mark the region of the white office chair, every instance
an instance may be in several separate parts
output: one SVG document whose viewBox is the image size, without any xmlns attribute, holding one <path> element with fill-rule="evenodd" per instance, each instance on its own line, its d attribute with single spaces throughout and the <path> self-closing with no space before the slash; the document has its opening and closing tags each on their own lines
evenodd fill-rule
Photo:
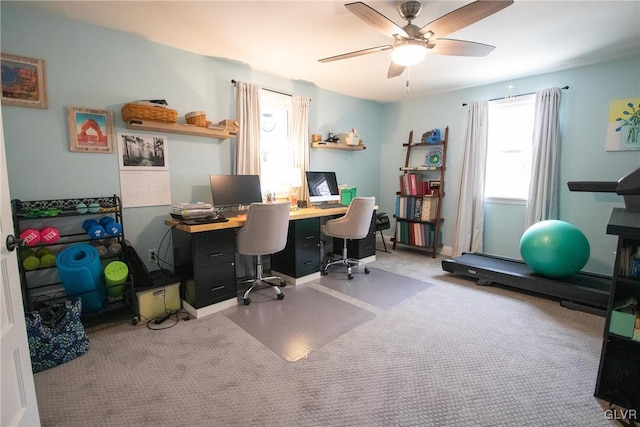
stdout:
<svg viewBox="0 0 640 427">
<path fill-rule="evenodd" d="M 248 294 L 259 284 L 265 284 L 274 288 L 279 300 L 283 299 L 284 295 L 278 286 L 285 286 L 286 282 L 279 276 L 263 277 L 262 264 L 262 255 L 267 255 L 279 252 L 285 248 L 287 240 L 289 220 L 289 202 L 284 203 L 252 203 L 248 211 L 245 225 L 237 231 L 236 240 L 236 249 L 239 254 L 256 256 L 255 277 L 243 282 L 252 282 L 251 286 L 243 293 L 243 303 L 248 306 L 251 301 Z M 279 280 L 278 284 L 271 283 L 274 280 Z"/>
<path fill-rule="evenodd" d="M 348 210 L 344 216 L 327 221 L 324 227 L 324 233 L 330 237 L 343 238 L 343 243 L 342 258 L 338 260 L 326 263 L 321 271 L 322 275 L 328 275 L 328 268 L 334 265 L 342 265 L 347 267 L 348 280 L 353 280 L 352 267 L 360 264 L 359 260 L 348 257 L 347 248 L 347 239 L 354 240 L 365 238 L 369 232 L 373 213 L 375 206 L 375 197 L 356 197 L 351 202 Z M 371 271 L 365 266 L 364 271 L 366 275 Z"/>
</svg>

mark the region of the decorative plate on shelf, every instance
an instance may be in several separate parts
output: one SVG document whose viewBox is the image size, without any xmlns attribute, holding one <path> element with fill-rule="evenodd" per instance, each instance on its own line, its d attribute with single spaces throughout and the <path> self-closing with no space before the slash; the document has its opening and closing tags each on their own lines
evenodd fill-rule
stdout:
<svg viewBox="0 0 640 427">
<path fill-rule="evenodd" d="M 429 167 L 442 167 L 442 163 L 443 149 L 440 147 L 435 147 L 430 149 L 426 154 L 425 165 Z"/>
</svg>

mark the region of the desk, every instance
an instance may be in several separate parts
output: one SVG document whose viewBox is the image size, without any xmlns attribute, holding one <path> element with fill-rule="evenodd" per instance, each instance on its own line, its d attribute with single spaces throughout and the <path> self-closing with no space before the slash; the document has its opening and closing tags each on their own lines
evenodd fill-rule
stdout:
<svg viewBox="0 0 640 427">
<path fill-rule="evenodd" d="M 245 224 L 246 218 L 228 217 L 228 222 L 191 225 L 182 224 L 179 220 L 167 219 L 164 223 L 172 228 L 175 273 L 183 279 L 184 287 L 184 305 L 188 312 L 196 317 L 212 313 L 237 304 L 235 260 L 235 230 Z M 320 277 L 320 218 L 341 215 L 347 212 L 347 206 L 327 209 L 306 208 L 290 212 L 289 233 L 285 250 L 271 256 L 271 269 L 273 273 L 282 276 L 289 284 L 298 284 Z"/>
<path fill-rule="evenodd" d="M 165 220 L 165 225 L 167 225 L 188 233 L 195 233 L 241 227 L 245 224 L 246 220 L 244 217 L 229 217 L 227 222 L 192 225 L 182 224 L 180 221 L 172 219 Z M 347 207 L 338 207 L 327 209 L 311 208 L 304 208 L 290 212 L 290 220 L 295 220 L 313 218 L 318 218 L 328 216 L 341 215 L 346 213 L 348 209 Z"/>
</svg>

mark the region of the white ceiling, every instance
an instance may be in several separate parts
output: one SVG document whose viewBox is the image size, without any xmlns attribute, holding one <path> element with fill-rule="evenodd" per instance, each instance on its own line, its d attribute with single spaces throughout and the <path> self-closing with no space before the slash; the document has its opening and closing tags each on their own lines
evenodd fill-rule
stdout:
<svg viewBox="0 0 640 427">
<path fill-rule="evenodd" d="M 204 55 L 237 61 L 257 70 L 289 79 L 311 82 L 321 88 L 361 98 L 382 101 L 396 101 L 411 96 L 475 86 L 624 57 L 640 53 L 640 1 L 572 1 L 516 0 L 510 7 L 446 37 L 493 45 L 497 48 L 485 58 L 471 58 L 429 54 L 425 61 L 409 70 L 410 94 L 406 90 L 407 72 L 393 80 L 386 77 L 391 55 L 389 51 L 328 63 L 319 63 L 318 59 L 376 46 L 390 44 L 391 40 L 362 21 L 343 7 L 348 1 L 297 1 L 62 1 L 28 2 L 30 6 L 88 23 L 138 35 L 152 41 Z M 471 1 L 424 1 L 422 13 L 413 23 L 419 27 Z M 395 11 L 398 1 L 364 1 L 402 27 L 406 24 Z"/>
</svg>

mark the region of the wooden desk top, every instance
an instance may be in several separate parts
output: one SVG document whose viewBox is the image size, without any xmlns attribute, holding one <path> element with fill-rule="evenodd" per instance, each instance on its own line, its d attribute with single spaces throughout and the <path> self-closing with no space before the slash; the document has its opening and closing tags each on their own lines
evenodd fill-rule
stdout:
<svg viewBox="0 0 640 427">
<path fill-rule="evenodd" d="M 176 228 L 184 232 L 193 233 L 242 227 L 246 221 L 246 216 L 242 217 L 228 217 L 228 222 L 210 223 L 206 223 L 194 225 L 190 225 L 182 224 L 181 221 L 173 219 L 165 219 L 164 224 Z M 294 220 L 312 218 L 345 214 L 349 207 L 337 207 L 328 209 L 312 208 L 303 208 L 290 212 L 290 220 Z"/>
</svg>

